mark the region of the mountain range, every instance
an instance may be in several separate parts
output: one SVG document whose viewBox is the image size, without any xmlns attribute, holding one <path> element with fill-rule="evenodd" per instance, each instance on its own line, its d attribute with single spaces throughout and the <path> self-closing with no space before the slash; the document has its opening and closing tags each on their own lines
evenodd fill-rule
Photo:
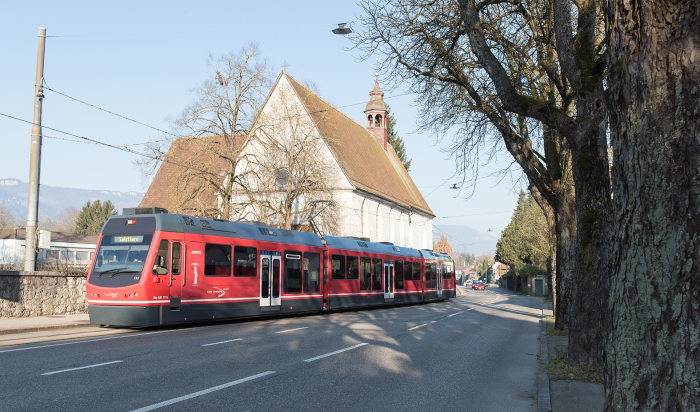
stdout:
<svg viewBox="0 0 700 412">
<path fill-rule="evenodd" d="M 109 200 L 113 203 L 119 214 L 124 207 L 137 207 L 145 193 L 81 189 L 57 187 L 45 185 L 41 185 L 39 195 L 39 216 L 55 220 L 65 208 L 72 206 L 79 210 L 88 202 L 99 200 L 103 202 Z M 15 217 L 25 220 L 27 213 L 28 183 L 14 178 L 0 179 L 0 203 L 6 206 Z"/>
<path fill-rule="evenodd" d="M 488 234 L 484 234 L 470 227 L 462 225 L 434 225 L 433 239 L 436 244 L 440 239 L 441 234 L 444 233 L 446 238 L 454 253 L 471 253 L 476 255 L 485 254 L 495 255 L 497 238 Z"/>
<path fill-rule="evenodd" d="M 55 220 L 65 208 L 72 206 L 79 210 L 87 203 L 98 199 L 103 202 L 109 200 L 113 203 L 118 213 L 122 213 L 122 208 L 138 206 L 145 193 L 134 192 L 125 192 L 102 190 L 93 190 L 57 187 L 45 185 L 40 185 L 40 192 L 39 216 Z M 470 227 L 462 225 L 434 225 L 434 242 L 437 243 L 440 239 L 440 235 L 444 233 L 448 242 L 455 253 L 495 254 L 496 243 L 498 239 L 488 234 L 484 234 Z M 0 179 L 0 203 L 6 206 L 15 217 L 25 220 L 27 211 L 28 183 L 14 178 Z"/>
</svg>

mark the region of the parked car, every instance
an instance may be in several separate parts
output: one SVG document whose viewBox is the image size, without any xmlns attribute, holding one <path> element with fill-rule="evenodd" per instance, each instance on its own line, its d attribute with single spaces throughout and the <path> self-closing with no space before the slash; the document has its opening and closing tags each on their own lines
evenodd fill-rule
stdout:
<svg viewBox="0 0 700 412">
<path fill-rule="evenodd" d="M 486 287 L 484 283 L 480 282 L 474 282 L 472 285 L 472 289 L 477 290 L 485 290 Z"/>
</svg>

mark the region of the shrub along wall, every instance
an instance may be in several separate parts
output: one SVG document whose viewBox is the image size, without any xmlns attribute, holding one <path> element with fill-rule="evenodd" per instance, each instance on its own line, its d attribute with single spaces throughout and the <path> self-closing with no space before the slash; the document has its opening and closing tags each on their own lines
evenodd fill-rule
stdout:
<svg viewBox="0 0 700 412">
<path fill-rule="evenodd" d="M 79 313 L 87 313 L 87 299 L 85 289 L 86 275 L 55 272 L 0 271 L 0 317 L 15 317 L 61 315 Z"/>
</svg>

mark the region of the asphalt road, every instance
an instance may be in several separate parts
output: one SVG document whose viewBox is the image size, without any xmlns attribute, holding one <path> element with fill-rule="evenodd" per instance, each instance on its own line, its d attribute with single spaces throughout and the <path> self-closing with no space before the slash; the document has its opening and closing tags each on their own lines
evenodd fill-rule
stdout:
<svg viewBox="0 0 700 412">
<path fill-rule="evenodd" d="M 90 328 L 13 337 L 0 345 L 0 411 L 132 411 L 165 410 L 305 411 L 314 410 L 345 411 L 536 411 L 538 358 L 542 300 L 490 288 L 485 291 L 474 291 L 447 302 L 390 308 L 259 320 L 214 323 L 175 328 L 135 329 Z"/>
</svg>

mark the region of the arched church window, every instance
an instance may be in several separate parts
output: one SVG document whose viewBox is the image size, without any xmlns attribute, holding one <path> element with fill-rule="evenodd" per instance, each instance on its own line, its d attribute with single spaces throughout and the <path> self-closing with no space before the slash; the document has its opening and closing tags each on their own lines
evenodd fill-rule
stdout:
<svg viewBox="0 0 700 412">
<path fill-rule="evenodd" d="M 375 127 L 382 127 L 382 116 L 378 114 L 377 114 L 375 118 Z"/>
<path fill-rule="evenodd" d="M 372 127 L 373 120 L 373 116 L 371 115 L 372 114 L 368 115 L 368 125 L 366 126 L 371 127 Z"/>
</svg>

